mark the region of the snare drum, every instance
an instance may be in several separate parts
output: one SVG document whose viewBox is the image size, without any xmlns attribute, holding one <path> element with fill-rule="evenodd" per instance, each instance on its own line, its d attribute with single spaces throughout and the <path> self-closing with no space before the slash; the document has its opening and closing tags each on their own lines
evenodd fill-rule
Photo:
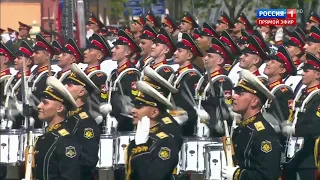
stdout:
<svg viewBox="0 0 320 180">
<path fill-rule="evenodd" d="M 213 143 L 209 144 L 206 144 L 205 147 L 205 160 L 204 158 L 205 166 L 205 180 L 223 180 L 225 179 L 221 176 L 222 168 L 222 167 L 226 165 L 226 158 L 225 153 L 223 149 L 223 144 L 221 143 Z"/>
<path fill-rule="evenodd" d="M 103 169 L 110 169 L 113 167 L 114 151 L 114 136 L 112 135 L 102 134 L 101 136 L 98 155 L 99 156 L 99 160 L 96 167 Z"/>
<path fill-rule="evenodd" d="M 0 131 L 0 153 L 0 162 L 1 164 L 14 165 L 20 161 L 23 161 L 24 155 L 24 142 L 26 141 L 25 137 L 26 131 L 24 130 L 18 129 L 15 129 L 11 130 L 4 130 Z"/>
<path fill-rule="evenodd" d="M 187 173 L 203 174 L 204 172 L 204 144 L 208 144 L 213 142 L 213 139 L 209 138 L 201 137 L 191 137 L 189 138 L 184 138 L 184 142 L 182 146 L 181 153 L 180 168 L 180 172 L 184 174 Z"/>
<path fill-rule="evenodd" d="M 125 156 L 125 151 L 131 140 L 132 142 L 133 138 L 134 140 L 135 132 L 119 132 L 117 135 L 115 142 L 115 150 L 116 148 L 115 154 L 114 165 L 115 169 L 122 168 L 124 168 L 125 164 L 125 160 L 126 154 Z"/>
</svg>

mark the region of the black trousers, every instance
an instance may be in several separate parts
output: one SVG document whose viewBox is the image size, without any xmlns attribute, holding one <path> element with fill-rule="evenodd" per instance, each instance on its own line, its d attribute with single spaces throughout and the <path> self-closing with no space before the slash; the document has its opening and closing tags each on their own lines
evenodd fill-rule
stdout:
<svg viewBox="0 0 320 180">
<path fill-rule="evenodd" d="M 290 169 L 288 168 L 283 170 L 282 180 L 297 180 L 297 173 L 299 174 L 300 178 L 300 180 L 317 180 L 318 178 L 318 170 L 316 169 Z"/>
</svg>

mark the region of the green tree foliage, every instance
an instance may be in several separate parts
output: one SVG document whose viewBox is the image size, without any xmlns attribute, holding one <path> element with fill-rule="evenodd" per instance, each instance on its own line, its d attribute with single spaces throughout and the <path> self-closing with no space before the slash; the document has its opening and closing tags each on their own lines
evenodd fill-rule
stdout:
<svg viewBox="0 0 320 180">
<path fill-rule="evenodd" d="M 124 4 L 125 2 L 126 4 L 127 0 L 111 0 L 110 3 L 111 11 L 108 13 L 111 15 L 120 17 L 118 16 L 122 16 L 125 9 Z"/>
</svg>

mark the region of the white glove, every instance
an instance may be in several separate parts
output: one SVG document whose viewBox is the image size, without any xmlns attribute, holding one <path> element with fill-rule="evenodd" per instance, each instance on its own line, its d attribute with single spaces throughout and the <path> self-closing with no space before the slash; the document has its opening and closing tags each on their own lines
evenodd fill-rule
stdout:
<svg viewBox="0 0 320 180">
<path fill-rule="evenodd" d="M 283 34 L 283 29 L 281 28 L 279 28 L 276 33 L 275 36 L 275 41 L 278 42 L 283 40 L 284 32 Z"/>
<path fill-rule="evenodd" d="M 135 140 L 135 144 L 138 145 L 145 143 L 146 143 L 149 137 L 150 121 L 150 119 L 148 117 L 144 116 L 139 122 L 138 120 L 137 131 L 136 129 Z"/>
<path fill-rule="evenodd" d="M 4 128 L 9 129 L 11 130 L 13 125 L 13 121 L 11 120 L 7 120 L 6 127 Z"/>
<path fill-rule="evenodd" d="M 106 128 L 106 133 L 109 134 L 113 133 L 112 129 L 115 128 L 117 128 L 118 124 L 118 122 L 114 117 L 110 116 L 107 117 L 107 122 L 106 126 L 107 130 Z"/>
<path fill-rule="evenodd" d="M 188 116 L 184 114 L 185 115 L 176 116 L 172 117 L 176 120 L 177 123 L 181 125 L 185 123 L 188 119 Z"/>
<path fill-rule="evenodd" d="M 112 110 L 112 108 L 111 104 L 107 103 L 103 103 L 99 108 L 99 111 L 103 116 L 107 116 Z"/>
<path fill-rule="evenodd" d="M 201 110 L 197 109 L 196 111 L 198 115 L 201 119 L 206 121 L 210 119 L 210 117 L 208 113 L 203 109 L 199 109 Z"/>
<path fill-rule="evenodd" d="M 240 167 L 238 166 L 234 167 L 228 166 L 224 166 L 222 169 L 222 177 L 225 178 L 227 179 L 225 180 L 233 180 L 233 176 L 235 171 Z"/>
<path fill-rule="evenodd" d="M 215 130 L 219 133 L 224 133 L 224 125 L 222 121 L 220 120 L 218 120 L 214 127 Z"/>
<path fill-rule="evenodd" d="M 1 106 L 0 109 L 0 119 L 3 119 L 1 118 L 5 116 L 5 108 Z"/>
<path fill-rule="evenodd" d="M 122 112 L 125 114 L 131 114 L 131 111 L 134 106 L 131 101 L 132 101 L 130 97 L 128 96 L 127 96 L 124 95 L 120 97 L 121 102 L 123 106 Z"/>
<path fill-rule="evenodd" d="M 292 123 L 287 121 L 286 121 L 281 124 L 282 128 L 282 134 L 285 136 L 289 136 L 295 134 L 295 128 L 292 127 Z"/>
<path fill-rule="evenodd" d="M 10 109 L 6 112 L 8 112 L 7 115 L 7 119 L 15 121 L 17 116 L 22 115 L 22 112 L 18 111 L 20 110 L 14 109 Z"/>
<path fill-rule="evenodd" d="M 103 121 L 103 117 L 99 112 L 92 110 L 91 109 L 90 113 L 95 120 L 97 124 L 99 124 Z"/>
<path fill-rule="evenodd" d="M 16 102 L 15 104 L 16 108 L 19 112 L 21 114 L 23 114 L 23 104 L 19 102 Z"/>
<path fill-rule="evenodd" d="M 5 120 L 1 118 L 0 125 L 0 129 L 3 130 L 6 128 L 7 120 Z"/>
<path fill-rule="evenodd" d="M 29 120 L 29 126 L 33 126 L 35 122 L 34 118 L 32 117 L 30 117 Z M 27 127 L 26 126 L 26 128 L 27 128 Z"/>
<path fill-rule="evenodd" d="M 89 39 L 94 33 L 95 32 L 91 29 L 89 29 L 86 34 L 86 37 Z"/>
</svg>

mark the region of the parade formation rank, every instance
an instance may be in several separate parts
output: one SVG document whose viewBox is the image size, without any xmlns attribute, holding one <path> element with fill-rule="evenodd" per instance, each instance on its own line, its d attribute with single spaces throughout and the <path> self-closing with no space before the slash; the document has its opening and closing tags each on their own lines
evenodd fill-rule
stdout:
<svg viewBox="0 0 320 180">
<path fill-rule="evenodd" d="M 300 9 L 258 9 L 256 12 L 257 19 L 256 21 L 257 25 L 262 26 L 278 25 L 291 26 L 296 26 L 297 20 L 297 13 L 302 13 Z"/>
</svg>

